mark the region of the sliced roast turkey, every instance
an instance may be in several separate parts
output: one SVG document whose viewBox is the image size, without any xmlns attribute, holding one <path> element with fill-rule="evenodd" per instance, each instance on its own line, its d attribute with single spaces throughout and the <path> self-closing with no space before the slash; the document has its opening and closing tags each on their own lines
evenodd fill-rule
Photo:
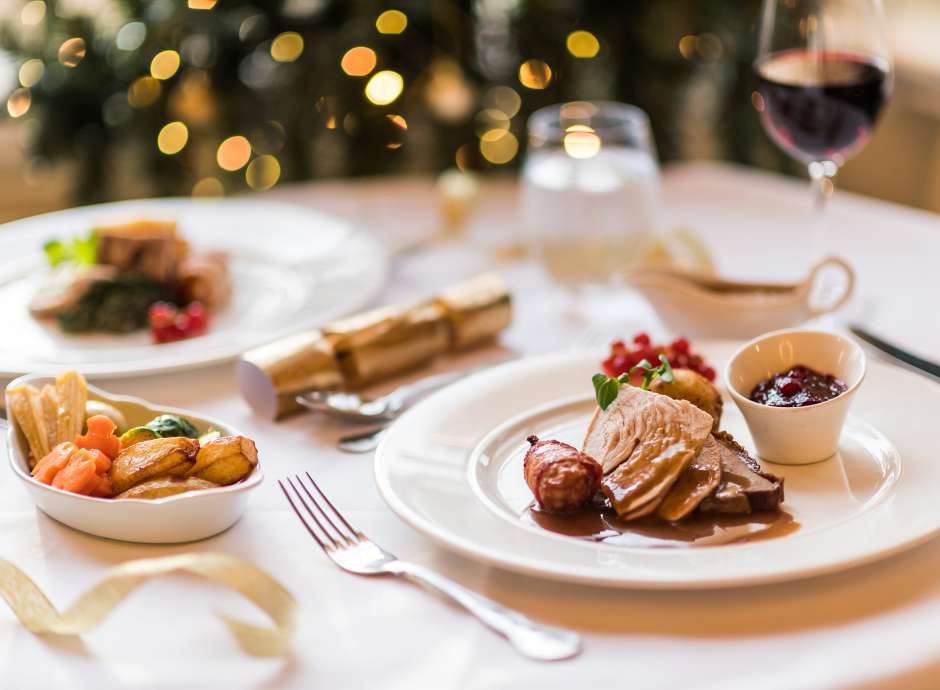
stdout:
<svg viewBox="0 0 940 690">
<path fill-rule="evenodd" d="M 699 452 L 689 463 L 665 496 L 656 511 L 657 516 L 665 520 L 673 522 L 680 520 L 694 511 L 719 485 L 721 478 L 721 451 L 718 443 L 713 436 L 709 436 Z"/>
<path fill-rule="evenodd" d="M 737 513 L 747 514 L 753 511 L 777 509 L 784 499 L 783 479 L 762 470 L 760 465 L 728 432 L 716 432 L 714 436 L 720 451 L 721 479 L 715 491 L 700 503 L 699 508 L 702 512 Z"/>
<path fill-rule="evenodd" d="M 629 520 L 648 514 L 657 508 L 678 477 L 701 449 L 709 435 L 712 425 L 712 417 L 690 403 L 624 384 L 617 397 L 605 410 L 598 409 L 590 422 L 582 451 L 597 460 L 605 473 L 601 488 L 620 517 Z"/>
</svg>

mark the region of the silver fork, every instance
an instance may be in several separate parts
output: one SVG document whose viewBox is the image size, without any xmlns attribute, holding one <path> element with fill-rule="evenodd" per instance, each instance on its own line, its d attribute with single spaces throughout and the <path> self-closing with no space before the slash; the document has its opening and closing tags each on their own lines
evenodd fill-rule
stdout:
<svg viewBox="0 0 940 690">
<path fill-rule="evenodd" d="M 571 631 L 542 625 L 513 610 L 507 608 L 448 579 L 420 565 L 400 560 L 373 542 L 350 524 L 334 506 L 307 471 L 306 477 L 319 499 L 310 491 L 300 475 L 286 479 L 296 497 L 318 529 L 314 529 L 297 506 L 283 481 L 278 483 L 293 510 L 307 530 L 328 557 L 342 569 L 361 575 L 398 575 L 436 591 L 451 599 L 474 615 L 491 629 L 507 638 L 523 656 L 538 660 L 560 660 L 576 656 L 581 650 L 580 636 Z"/>
</svg>

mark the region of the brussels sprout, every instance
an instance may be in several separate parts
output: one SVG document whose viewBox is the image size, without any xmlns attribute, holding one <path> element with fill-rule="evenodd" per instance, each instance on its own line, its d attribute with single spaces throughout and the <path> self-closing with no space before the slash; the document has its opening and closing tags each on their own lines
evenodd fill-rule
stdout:
<svg viewBox="0 0 940 690">
<path fill-rule="evenodd" d="M 125 449 L 137 443 L 155 439 L 159 437 L 157 433 L 148 427 L 139 426 L 128 430 L 120 436 L 121 448 Z"/>
<path fill-rule="evenodd" d="M 163 437 L 186 437 L 195 439 L 199 437 L 199 432 L 192 423 L 185 419 L 176 415 L 167 414 L 159 416 L 144 425 L 158 436 Z"/>
</svg>

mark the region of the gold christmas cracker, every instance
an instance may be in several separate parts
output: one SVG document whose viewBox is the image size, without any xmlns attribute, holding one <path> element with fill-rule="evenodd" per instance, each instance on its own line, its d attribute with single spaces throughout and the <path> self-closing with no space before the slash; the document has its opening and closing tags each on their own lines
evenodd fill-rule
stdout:
<svg viewBox="0 0 940 690">
<path fill-rule="evenodd" d="M 109 570 L 103 580 L 84 593 L 64 613 L 60 613 L 41 590 L 24 572 L 8 561 L 0 559 L 0 594 L 18 619 L 30 632 L 69 635 L 81 635 L 95 628 L 136 588 L 153 577 L 179 571 L 192 573 L 236 591 L 267 613 L 274 623 L 273 627 L 258 626 L 219 614 L 243 650 L 253 656 L 279 656 L 287 653 L 296 625 L 297 604 L 292 595 L 273 577 L 245 561 L 220 553 L 191 553 L 158 558 L 129 561 Z"/>
<path fill-rule="evenodd" d="M 435 301 L 444 309 L 451 327 L 452 348 L 461 348 L 476 344 L 493 337 L 510 324 L 512 316 L 511 301 L 505 282 L 497 274 L 484 274 L 468 281 L 446 288 Z"/>
<path fill-rule="evenodd" d="M 336 322 L 324 328 L 324 335 L 331 345 L 343 372 L 346 385 L 356 387 L 368 385 L 431 360 L 448 350 L 450 333 L 445 311 L 437 304 L 421 304 L 408 308 L 383 308 Z"/>
<path fill-rule="evenodd" d="M 259 414 L 270 419 L 278 418 L 300 409 L 295 397 L 303 391 L 315 389 L 326 390 L 343 387 L 344 380 L 330 344 L 319 330 L 313 330 L 284 338 L 246 353 L 238 364 L 236 372 L 242 394 Z"/>
<path fill-rule="evenodd" d="M 295 399 L 298 393 L 315 389 L 362 388 L 410 369 L 425 365 L 443 353 L 478 344 L 494 337 L 510 323 L 512 314 L 510 293 L 503 279 L 495 274 L 485 274 L 446 289 L 432 299 L 408 306 L 387 306 L 336 321 L 318 330 L 302 333 L 247 352 L 236 367 L 241 394 L 257 413 L 269 419 L 280 419 L 300 409 Z"/>
</svg>

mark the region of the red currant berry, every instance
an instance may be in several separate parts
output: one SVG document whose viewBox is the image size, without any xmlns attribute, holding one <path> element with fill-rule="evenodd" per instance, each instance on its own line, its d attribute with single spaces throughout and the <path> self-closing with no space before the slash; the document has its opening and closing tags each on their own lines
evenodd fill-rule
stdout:
<svg viewBox="0 0 940 690">
<path fill-rule="evenodd" d="M 674 340 L 671 344 L 671 348 L 675 351 L 679 353 L 688 353 L 690 345 L 688 339 L 681 337 Z"/>
</svg>

